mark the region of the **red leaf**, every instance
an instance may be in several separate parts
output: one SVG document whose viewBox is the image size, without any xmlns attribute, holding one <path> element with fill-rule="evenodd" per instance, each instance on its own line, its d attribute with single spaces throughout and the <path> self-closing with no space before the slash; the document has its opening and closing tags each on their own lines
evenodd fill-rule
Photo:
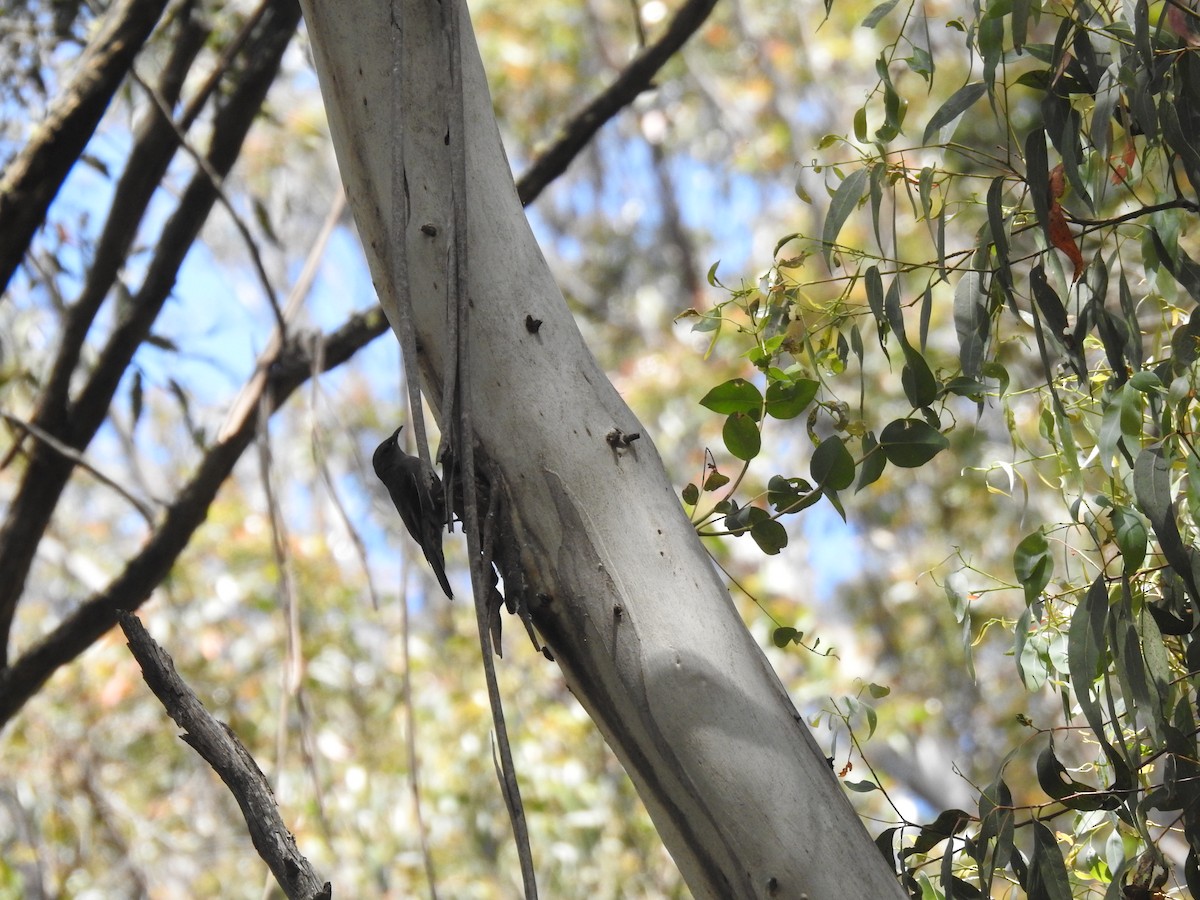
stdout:
<svg viewBox="0 0 1200 900">
<path fill-rule="evenodd" d="M 1060 200 L 1065 188 L 1065 179 L 1063 167 L 1060 162 L 1049 174 L 1049 192 L 1050 196 L 1049 219 L 1047 229 L 1051 244 L 1066 255 L 1074 265 L 1073 282 L 1079 280 L 1087 266 L 1070 230 Z"/>
</svg>

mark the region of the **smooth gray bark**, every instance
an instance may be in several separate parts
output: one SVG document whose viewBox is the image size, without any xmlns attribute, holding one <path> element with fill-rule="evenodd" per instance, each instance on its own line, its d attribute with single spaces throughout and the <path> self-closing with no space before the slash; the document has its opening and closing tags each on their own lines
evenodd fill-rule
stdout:
<svg viewBox="0 0 1200 900">
<path fill-rule="evenodd" d="M 439 2 L 404 2 L 400 70 L 393 76 L 392 13 L 388 2 L 340 3 L 304 0 L 303 5 L 341 171 L 384 309 L 396 327 L 399 300 L 392 272 L 406 269 L 421 366 L 430 401 L 439 404 L 447 343 L 447 243 L 454 233 L 452 190 L 464 190 L 468 217 L 471 360 L 463 394 L 472 407 L 477 457 L 504 496 L 499 554 L 508 590 L 520 594 L 572 689 L 626 767 L 667 846 L 696 897 L 900 898 L 904 896 L 762 652 L 747 631 L 683 511 L 650 438 L 587 350 L 526 222 L 501 145 L 482 65 L 468 24 L 461 35 L 465 111 L 466 185 L 452 185 L 447 100 L 454 88 Z M 612 448 L 605 436 L 615 427 L 643 437 L 624 450 Z M 393 192 L 393 144 L 403 140 L 403 182 Z M 403 234 L 391 234 L 393 201 L 405 204 Z M 404 121 L 393 123 L 393 84 L 402 86 Z M 535 334 L 525 327 L 529 315 L 544 322 Z M 390 254 L 403 251 L 403 267 Z"/>
</svg>

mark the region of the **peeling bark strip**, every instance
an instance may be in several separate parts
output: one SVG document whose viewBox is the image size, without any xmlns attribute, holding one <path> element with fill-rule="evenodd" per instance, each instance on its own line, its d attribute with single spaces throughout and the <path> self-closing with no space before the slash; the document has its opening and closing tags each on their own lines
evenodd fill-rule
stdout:
<svg viewBox="0 0 1200 900">
<path fill-rule="evenodd" d="M 697 898 L 808 897 L 812 900 L 901 898 L 905 895 L 859 820 L 773 671 L 744 626 L 679 504 L 649 435 L 613 388 L 585 346 L 528 226 L 502 148 L 479 55 L 469 28 L 462 28 L 462 76 L 449 86 L 428 56 L 442 48 L 440 19 L 426 0 L 406 0 L 401 65 L 393 71 L 389 0 L 347 4 L 306 0 L 303 4 L 341 172 L 382 304 L 394 326 L 400 316 L 392 253 L 404 253 L 419 363 L 428 397 L 438 402 L 446 369 L 448 281 L 445 223 L 452 222 L 456 190 L 465 196 L 469 225 L 470 356 L 457 401 L 471 406 L 478 466 L 503 495 L 495 551 L 512 601 L 528 609 L 574 691 L 630 773 L 664 841 Z M 430 112 L 447 108 L 441 91 L 463 89 L 466 184 L 453 183 L 446 125 Z M 402 179 L 410 206 L 398 229 L 392 226 L 393 177 Z M 406 93 L 397 123 L 388 102 L 396 78 Z M 605 437 L 615 428 L 639 441 L 616 452 Z M 554 340 L 530 341 L 532 321 Z M 402 154 L 392 157 L 395 134 L 403 135 Z"/>
</svg>

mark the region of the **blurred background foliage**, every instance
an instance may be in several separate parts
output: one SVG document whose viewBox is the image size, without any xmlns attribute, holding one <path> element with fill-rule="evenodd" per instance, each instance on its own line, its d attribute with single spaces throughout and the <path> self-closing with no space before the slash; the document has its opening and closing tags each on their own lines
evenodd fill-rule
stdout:
<svg viewBox="0 0 1200 900">
<path fill-rule="evenodd" d="M 340 895 L 398 897 L 483 898 L 518 896 L 519 879 L 491 759 L 490 725 L 470 610 L 433 590 L 365 460 L 403 415 L 397 346 L 387 335 L 297 393 L 242 460 L 192 544 L 141 615 L 190 683 L 256 754 L 303 849 Z M 873 131 L 887 119 L 878 59 L 905 100 L 909 139 L 886 150 L 909 173 L 943 165 L 944 151 L 917 146 L 925 122 L 981 65 L 964 44 L 968 9 L 937 2 L 882 11 L 860 0 L 729 0 L 717 10 L 646 94 L 609 125 L 528 213 L 589 344 L 653 438 L 680 488 L 739 465 L 724 449 L 721 420 L 698 405 L 711 386 L 756 372 L 734 336 L 714 345 L 688 315 L 729 299 L 705 272 L 751 298 L 787 268 L 777 245 L 785 234 L 818 235 L 843 177 L 871 151 L 872 140 L 853 140 L 857 108 Z M 1040 416 L 1033 345 L 1014 331 L 997 351 L 1018 389 L 977 418 L 972 403 L 957 406 L 952 450 L 919 469 L 889 469 L 867 491 L 843 495 L 845 521 L 825 502 L 788 521 L 789 549 L 765 557 L 748 536 L 709 539 L 743 613 L 846 782 L 876 781 L 887 790 L 852 794 L 873 831 L 975 805 L 1007 759 L 1015 805 L 1046 802 L 1033 771 L 1042 732 L 1064 718 L 1055 684 L 1027 692 L 1012 657 L 1013 630 L 1025 607 L 1012 553 L 1024 534 L 1062 517 L 1055 463 L 1035 460 Z M 0 735 L 0 897 L 263 897 L 268 879 L 226 789 L 178 738 L 115 633 L 52 678 Z M 170 301 L 134 361 L 87 459 L 141 497 L 172 498 L 220 427 L 275 320 L 228 212 L 217 208 L 188 257 Z M 631 785 L 552 666 L 509 623 L 500 675 L 542 891 L 550 897 L 687 897 Z M 321 261 L 301 322 L 327 331 L 375 299 L 342 199 L 317 87 L 301 30 L 225 188 L 277 288 L 294 284 L 311 252 Z M 505 144 L 516 174 L 670 17 L 674 4 L 620 0 L 475 0 L 470 6 Z M 54 350 L 64 304 L 78 289 L 146 94 L 127 84 L 64 188 L 28 260 L 0 304 L 0 407 L 26 419 Z M 145 524 L 124 499 L 86 473 L 77 472 L 42 544 L 13 635 L 18 653 L 114 574 L 145 537 Z M 34 130 L 107 5 L 7 0 L 0 9 L 0 163 L 7 163 Z M 844 373 L 829 319 L 853 312 L 867 341 L 875 338 L 862 286 L 847 282 L 851 252 L 823 276 L 805 279 L 795 329 L 831 343 L 813 358 L 829 379 Z M 855 407 L 861 389 L 879 423 L 909 411 L 897 359 L 868 353 L 851 370 L 862 382 L 825 401 Z M 806 470 L 814 448 L 802 418 L 772 426 L 762 459 L 741 484 L 754 497 L 772 472 Z M 970 180 L 1008 140 L 1004 119 L 971 113 L 955 132 L 954 176 Z M 211 31 L 183 91 L 194 89 L 253 9 L 246 1 L 197 4 Z M 168 173 L 121 276 L 136 282 L 176 194 L 195 167 L 182 155 Z M 899 213 L 881 225 L 898 259 L 936 257 L 930 223 Z M 957 365 L 958 345 L 950 302 L 932 305 L 927 352 L 938 371 Z M 964 200 L 949 200 L 948 245 L 970 249 L 980 219 Z M 873 243 L 871 217 L 850 214 L 837 240 L 846 249 Z M 138 60 L 138 74 L 151 82 L 172 35 L 165 27 Z M 1037 113 L 1018 87 L 1009 98 L 1012 128 L 1023 133 Z M 1078 543 L 1052 532 L 1060 566 L 1080 566 Z M 802 632 L 805 646 L 773 644 L 780 625 Z M 463 586 L 463 547 L 450 538 L 446 554 Z M 0 497 L 14 492 L 19 461 L 0 471 Z M 110 329 L 122 298 L 116 290 L 95 335 Z M 823 414 L 813 434 L 831 435 L 834 416 Z M 1048 14 L 1038 27 L 1050 41 L 1058 22 Z M 932 83 L 915 46 L 937 63 Z"/>
</svg>

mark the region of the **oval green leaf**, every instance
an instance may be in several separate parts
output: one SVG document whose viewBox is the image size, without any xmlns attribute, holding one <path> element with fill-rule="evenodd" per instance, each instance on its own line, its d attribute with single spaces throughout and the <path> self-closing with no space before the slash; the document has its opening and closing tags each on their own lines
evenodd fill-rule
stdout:
<svg viewBox="0 0 1200 900">
<path fill-rule="evenodd" d="M 742 378 L 735 378 L 713 388 L 701 399 L 700 404 L 714 412 L 721 414 L 742 413 L 758 413 L 762 406 L 763 398 L 757 387 Z"/>
<path fill-rule="evenodd" d="M 758 425 L 749 415 L 741 412 L 735 412 L 727 418 L 722 433 L 723 440 L 728 451 L 737 458 L 746 461 L 751 460 L 757 456 L 761 448 L 761 437 Z"/>
<path fill-rule="evenodd" d="M 887 461 L 901 468 L 914 468 L 923 465 L 949 446 L 949 440 L 926 422 L 918 419 L 906 418 L 894 420 L 885 427 L 880 436 L 880 446 Z"/>
<path fill-rule="evenodd" d="M 766 394 L 766 408 L 767 414 L 777 419 L 784 420 L 796 417 L 806 409 L 815 397 L 819 386 L 817 381 L 809 379 L 799 379 L 792 383 L 774 382 L 768 386 Z"/>
<path fill-rule="evenodd" d="M 795 628 L 788 626 L 780 626 L 773 631 L 772 640 L 775 646 L 781 649 L 787 646 L 799 633 Z"/>
<path fill-rule="evenodd" d="M 840 490 L 850 487 L 854 480 L 855 468 L 853 459 L 840 436 L 834 435 L 821 442 L 814 452 L 809 466 L 813 478 L 820 486 Z"/>
<path fill-rule="evenodd" d="M 751 536 L 762 551 L 769 555 L 778 554 L 788 543 L 788 536 L 786 530 L 776 519 L 764 518 L 754 524 L 751 530 Z"/>
</svg>

